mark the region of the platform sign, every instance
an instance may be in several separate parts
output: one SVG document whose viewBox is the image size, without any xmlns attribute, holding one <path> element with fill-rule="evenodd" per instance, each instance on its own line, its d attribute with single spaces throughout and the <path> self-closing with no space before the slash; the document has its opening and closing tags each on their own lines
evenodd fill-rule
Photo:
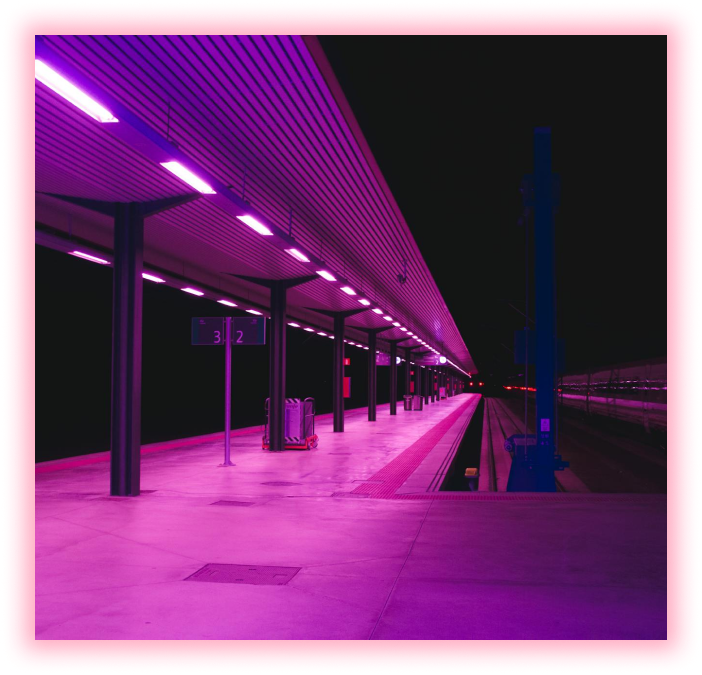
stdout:
<svg viewBox="0 0 702 675">
<path fill-rule="evenodd" d="M 224 325 L 225 319 L 222 317 L 196 317 L 192 319 L 191 342 L 192 345 L 223 345 L 225 341 L 225 336 Z"/>
<path fill-rule="evenodd" d="M 415 359 L 415 364 L 426 366 L 440 365 L 440 356 L 431 354 L 433 355 L 427 355 L 417 356 Z"/>
<path fill-rule="evenodd" d="M 390 366 L 390 356 L 386 353 L 380 352 L 376 354 L 376 366 Z"/>
<path fill-rule="evenodd" d="M 266 345 L 266 321 L 264 317 L 240 317 L 232 319 L 232 346 L 243 345 Z"/>
</svg>

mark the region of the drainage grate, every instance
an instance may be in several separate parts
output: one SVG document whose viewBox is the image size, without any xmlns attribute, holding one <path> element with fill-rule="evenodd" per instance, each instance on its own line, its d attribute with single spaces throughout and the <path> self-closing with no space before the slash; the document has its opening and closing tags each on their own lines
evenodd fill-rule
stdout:
<svg viewBox="0 0 702 675">
<path fill-rule="evenodd" d="M 278 481 L 272 481 L 270 482 L 266 482 L 262 483 L 262 485 L 271 486 L 279 486 L 283 487 L 290 486 L 295 486 L 302 485 L 302 484 L 294 482 Z"/>
<path fill-rule="evenodd" d="M 257 585 L 285 585 L 300 571 L 301 567 L 263 566 L 232 564 L 220 564 L 212 563 L 207 564 L 184 580 L 189 581 L 199 581 L 219 583 L 227 583 Z"/>
<path fill-rule="evenodd" d="M 254 502 L 235 501 L 227 500 L 218 500 L 210 505 L 229 506 L 237 506 L 246 507 L 250 506 L 254 504 Z"/>
</svg>

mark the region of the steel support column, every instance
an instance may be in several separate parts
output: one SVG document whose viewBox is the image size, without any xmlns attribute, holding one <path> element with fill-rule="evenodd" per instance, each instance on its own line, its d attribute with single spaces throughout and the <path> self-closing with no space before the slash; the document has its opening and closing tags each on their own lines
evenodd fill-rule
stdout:
<svg viewBox="0 0 702 675">
<path fill-rule="evenodd" d="M 419 396 L 423 396 L 422 385 L 422 372 L 423 368 L 419 365 L 415 363 L 415 394 Z"/>
<path fill-rule="evenodd" d="M 333 358 L 332 384 L 333 392 L 333 432 L 344 432 L 344 408 L 343 389 L 344 367 L 344 331 L 345 317 L 341 314 L 334 315 L 334 335 Z"/>
<path fill-rule="evenodd" d="M 390 415 L 396 415 L 397 413 L 397 341 L 390 341 L 390 379 L 389 392 L 390 396 L 389 411 Z"/>
<path fill-rule="evenodd" d="M 432 368 L 430 372 L 431 373 L 430 380 L 430 395 L 431 403 L 435 403 L 436 387 L 437 386 L 436 379 L 436 371 Z"/>
<path fill-rule="evenodd" d="M 376 421 L 377 395 L 377 358 L 376 360 L 377 343 L 376 332 L 370 331 L 368 337 L 368 345 L 369 349 L 368 354 L 369 359 L 368 364 L 368 421 Z"/>
<path fill-rule="evenodd" d="M 274 451 L 284 451 L 285 441 L 284 427 L 285 423 L 285 395 L 286 373 L 286 327 L 287 287 L 282 283 L 276 282 L 271 285 L 270 301 L 271 321 L 269 347 L 269 408 L 268 413 L 269 435 L 269 450 Z"/>
<path fill-rule="evenodd" d="M 143 247 L 145 218 L 200 198 L 199 192 L 148 202 L 108 202 L 56 194 L 48 196 L 112 217 L 114 222 L 111 397 L 110 494 L 115 496 L 138 496 L 140 492 L 141 392 L 142 348 Z"/>
<path fill-rule="evenodd" d="M 411 348 L 405 348 L 405 370 L 404 374 L 405 378 L 405 396 L 410 395 L 411 371 L 412 366 L 410 362 L 411 356 Z"/>
</svg>

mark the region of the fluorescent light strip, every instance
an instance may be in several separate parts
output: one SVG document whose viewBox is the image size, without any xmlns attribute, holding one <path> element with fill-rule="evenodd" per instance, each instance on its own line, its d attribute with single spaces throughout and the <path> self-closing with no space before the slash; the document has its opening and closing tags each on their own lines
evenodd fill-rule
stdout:
<svg viewBox="0 0 702 675">
<path fill-rule="evenodd" d="M 109 261 L 97 257 L 80 251 L 73 251 L 68 254 L 99 264 L 104 265 L 110 265 Z"/>
<path fill-rule="evenodd" d="M 322 331 L 316 333 L 319 335 L 322 336 L 326 336 L 328 335 L 324 332 L 320 332 Z"/>
<path fill-rule="evenodd" d="M 301 326 L 298 324 L 293 322 L 289 322 L 288 325 L 289 326 L 296 328 L 298 328 Z"/>
<path fill-rule="evenodd" d="M 35 78 L 91 117 L 101 123 L 115 123 L 119 121 L 109 111 L 42 61 L 35 58 Z"/>
<path fill-rule="evenodd" d="M 237 307 L 238 305 L 230 301 L 222 299 L 216 301 L 220 304 L 222 304 L 229 307 Z"/>
<path fill-rule="evenodd" d="M 392 321 L 392 317 L 388 316 L 390 315 L 387 315 L 383 316 L 383 319 L 387 321 Z"/>
<path fill-rule="evenodd" d="M 306 256 L 300 251 L 296 249 L 285 249 L 285 251 L 293 257 L 297 259 L 298 261 L 306 263 L 310 262 L 310 259 Z"/>
<path fill-rule="evenodd" d="M 365 306 L 369 306 L 371 304 L 370 301 L 364 298 L 362 298 L 358 300 L 359 303 Z"/>
<path fill-rule="evenodd" d="M 185 167 L 178 162 L 174 161 L 167 162 L 160 162 L 161 165 L 189 185 L 201 193 L 206 194 L 216 194 L 216 192 L 206 183 Z"/>
<path fill-rule="evenodd" d="M 303 331 L 308 332 L 314 332 L 314 329 L 309 327 L 307 327 L 303 329 L 305 330 Z"/>
<path fill-rule="evenodd" d="M 392 325 L 396 327 L 400 327 L 401 324 L 398 322 L 393 322 L 393 324 Z"/>
<path fill-rule="evenodd" d="M 379 315 L 382 315 L 384 311 L 379 308 L 375 308 L 371 311 Z"/>
<path fill-rule="evenodd" d="M 326 280 L 334 282 L 336 279 L 331 273 L 325 270 L 317 270 L 316 273 Z"/>
<path fill-rule="evenodd" d="M 272 236 L 273 232 L 267 227 L 251 216 L 249 215 L 245 215 L 243 216 L 237 216 L 237 220 L 238 219 L 243 222 L 256 232 L 264 236 Z"/>
<path fill-rule="evenodd" d="M 408 329 L 406 327 L 400 326 L 400 330 L 404 332 L 407 332 Z"/>
<path fill-rule="evenodd" d="M 345 286 L 340 289 L 343 291 L 343 292 L 351 296 L 356 295 L 356 293 L 352 288 L 348 286 Z"/>
<path fill-rule="evenodd" d="M 188 287 L 187 287 L 180 289 L 183 291 L 190 294 L 198 296 L 203 296 L 204 292 Z"/>
<path fill-rule="evenodd" d="M 156 283 L 165 283 L 165 280 L 157 276 L 142 272 L 142 276 L 143 278 Z"/>
<path fill-rule="evenodd" d="M 248 313 L 259 316 L 262 316 L 262 312 L 259 311 L 254 309 L 246 309 L 248 310 L 244 310 Z"/>
</svg>

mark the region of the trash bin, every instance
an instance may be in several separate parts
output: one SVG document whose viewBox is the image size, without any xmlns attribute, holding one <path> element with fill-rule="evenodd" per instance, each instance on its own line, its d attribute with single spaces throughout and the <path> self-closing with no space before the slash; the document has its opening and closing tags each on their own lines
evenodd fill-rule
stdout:
<svg viewBox="0 0 702 675">
<path fill-rule="evenodd" d="M 417 410 L 422 411 L 424 403 L 424 397 L 419 395 L 414 395 L 412 403 L 412 410 Z"/>
<path fill-rule="evenodd" d="M 406 395 L 402 398 L 404 398 L 404 410 L 407 411 L 411 411 L 412 409 L 412 402 L 413 396 L 411 395 Z"/>
</svg>

